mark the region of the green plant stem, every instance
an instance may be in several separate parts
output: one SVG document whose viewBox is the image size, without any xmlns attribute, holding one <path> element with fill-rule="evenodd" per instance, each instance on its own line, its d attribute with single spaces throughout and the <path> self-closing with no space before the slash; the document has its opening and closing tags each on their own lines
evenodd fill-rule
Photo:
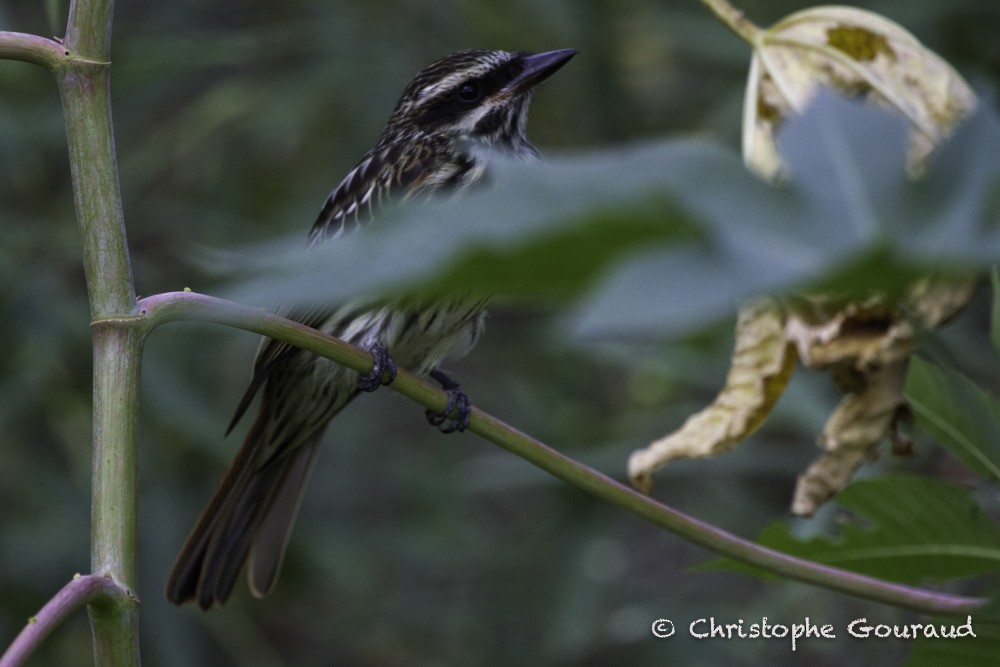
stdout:
<svg viewBox="0 0 1000 667">
<path fill-rule="evenodd" d="M 478 409 L 473 407 L 469 430 L 521 457 L 559 478 L 606 501 L 613 503 L 691 542 L 721 555 L 789 578 L 898 607 L 931 614 L 966 614 L 982 605 L 982 600 L 897 584 L 801 559 L 761 546 L 670 508 L 550 448 Z M 247 330 L 290 343 L 333 360 L 361 373 L 371 371 L 372 359 L 367 352 L 302 325 L 261 310 L 190 292 L 178 292 L 152 296 L 139 301 L 146 331 L 169 321 L 192 320 L 211 322 Z M 447 394 L 400 368 L 392 389 L 432 410 L 442 410 L 447 402 Z"/>
<path fill-rule="evenodd" d="M 57 71 L 57 81 L 64 109 L 75 206 L 82 239 L 85 272 L 92 320 L 135 313 L 135 298 L 122 211 L 109 98 L 110 67 L 79 60 Z"/>
<path fill-rule="evenodd" d="M 95 371 L 93 391 L 94 411 L 94 436 L 92 492 L 91 560 L 92 573 L 110 577 L 133 592 L 137 589 L 137 570 L 138 436 L 137 406 L 139 398 L 140 372 L 143 339 L 141 331 L 131 319 L 97 321 L 92 325 L 93 357 Z"/>
<path fill-rule="evenodd" d="M 68 12 L 67 27 L 64 42 L 68 49 L 102 62 L 109 61 L 113 20 L 114 0 L 71 0 Z"/>
<path fill-rule="evenodd" d="M 127 608 L 134 606 L 134 601 L 127 591 L 118 586 L 111 579 L 94 575 L 76 576 L 45 604 L 38 614 L 31 618 L 19 634 L 0 658 L 0 667 L 19 667 L 25 664 L 30 656 L 42 641 L 71 613 L 82 605 L 87 605 L 98 614 L 114 614 L 123 606 Z"/>
<path fill-rule="evenodd" d="M 746 18 L 743 12 L 735 7 L 725 0 L 701 0 L 722 22 L 748 44 L 753 45 L 762 30 Z"/>
<path fill-rule="evenodd" d="M 63 45 L 68 58 L 54 70 L 64 111 L 75 207 L 82 241 L 83 260 L 91 311 L 94 365 L 91 572 L 107 577 L 133 594 L 129 604 L 89 608 L 94 640 L 95 665 L 139 665 L 137 584 L 138 428 L 139 376 L 143 337 L 131 319 L 137 310 L 124 224 L 110 105 L 110 51 L 113 4 L 112 0 L 72 0 Z"/>
<path fill-rule="evenodd" d="M 88 602 L 94 638 L 94 653 L 96 665 L 139 665 L 138 602 L 134 596 L 137 580 L 137 421 L 142 332 L 128 321 L 137 309 L 124 226 L 110 107 L 110 45 L 113 2 L 109 0 L 72 0 L 64 41 L 13 32 L 0 32 L 0 58 L 36 64 L 54 72 L 63 107 L 76 214 L 81 234 L 85 274 L 93 323 L 93 357 L 94 362 L 92 515 L 91 566 L 100 576 L 74 580 L 42 610 L 46 623 L 29 625 L 2 660 L 4 665 L 21 664 L 53 626 L 80 602 Z M 105 595 L 86 593 L 109 587 L 128 592 L 109 604 Z"/>
<path fill-rule="evenodd" d="M 0 31 L 0 59 L 27 62 L 53 70 L 66 60 L 67 53 L 61 44 L 53 40 L 34 35 L 14 32 Z"/>
</svg>

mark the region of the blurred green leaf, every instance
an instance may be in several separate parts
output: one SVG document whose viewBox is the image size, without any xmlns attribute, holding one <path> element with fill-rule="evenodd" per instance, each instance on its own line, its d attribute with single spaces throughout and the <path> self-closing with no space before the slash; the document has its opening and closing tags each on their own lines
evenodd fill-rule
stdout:
<svg viewBox="0 0 1000 667">
<path fill-rule="evenodd" d="M 855 482 L 838 493 L 836 503 L 851 513 L 842 524 L 839 537 L 835 539 L 823 536 L 802 540 L 794 536 L 784 522 L 773 523 L 763 531 L 757 540 L 759 544 L 810 560 L 893 581 L 915 584 L 928 580 L 944 581 L 997 571 L 1000 566 L 1000 531 L 963 488 L 944 482 L 914 476 L 894 476 Z M 742 571 L 756 571 L 751 567 L 721 560 L 711 566 Z"/>
<path fill-rule="evenodd" d="M 853 236 L 869 245 L 885 236 L 908 183 L 905 168 L 907 124 L 902 117 L 849 101 L 824 89 L 801 115 L 792 119 L 780 129 L 778 143 L 782 161 L 788 165 L 793 187 L 814 205 L 814 215 L 799 222 L 806 227 L 816 227 L 814 240 L 820 241 L 819 231 L 839 237 Z"/>
<path fill-rule="evenodd" d="M 1000 120 L 986 99 L 933 154 L 926 176 L 907 185 L 906 193 L 894 210 L 891 238 L 913 256 L 959 267 L 966 263 L 985 267 L 995 263 L 1000 257 L 1000 164 L 996 159 L 1000 146 Z"/>
<path fill-rule="evenodd" d="M 791 167 L 791 180 L 781 207 L 772 199 L 748 190 L 736 191 L 741 179 L 706 179 L 702 186 L 673 194 L 709 226 L 713 245 L 707 250 L 671 249 L 642 256 L 622 265 L 579 309 L 578 331 L 588 335 L 624 334 L 661 335 L 696 327 L 733 310 L 733 304 L 757 293 L 801 286 L 845 293 L 869 289 L 898 293 L 930 267 L 967 269 L 992 262 L 1000 255 L 1000 217 L 994 209 L 1000 168 L 993 157 L 1000 148 L 1000 124 L 992 111 L 981 110 L 958 129 L 929 169 L 926 180 L 911 183 L 905 172 L 905 123 L 896 116 L 828 95 L 820 95 L 805 113 L 787 122 L 779 138 L 782 157 Z"/>
<path fill-rule="evenodd" d="M 962 374 L 954 370 L 937 366 L 919 357 L 911 360 L 904 392 L 906 399 L 920 426 L 965 464 L 994 483 L 1000 482 L 1000 403 Z"/>
<path fill-rule="evenodd" d="M 447 282 L 452 289 L 478 287 L 505 294 L 562 296 L 583 286 L 624 250 L 689 241 L 698 235 L 691 214 L 679 214 L 672 192 L 683 186 L 694 187 L 700 177 L 723 171 L 746 182 L 753 180 L 734 155 L 703 141 L 685 140 L 608 151 L 585 156 L 555 158 L 539 165 L 498 159 L 491 169 L 490 186 L 454 197 L 388 211 L 374 223 L 307 252 L 301 237 L 224 256 L 213 252 L 206 262 L 243 278 L 227 292 L 233 299 L 255 301 L 283 301 L 292 293 L 299 302 L 325 302 L 380 293 L 421 290 Z M 756 187 L 767 194 L 769 188 L 758 181 Z M 677 188 L 664 188 L 664 182 L 678 184 Z"/>
<path fill-rule="evenodd" d="M 683 140 L 553 159 L 540 165 L 500 160 L 492 168 L 491 186 L 461 196 L 391 211 L 360 231 L 307 252 L 301 238 L 223 256 L 215 252 L 205 264 L 223 265 L 223 274 L 234 279 L 226 295 L 240 301 L 272 304 L 290 299 L 312 303 L 389 294 L 469 289 L 523 298 L 564 298 L 586 291 L 569 326 L 582 336 L 658 336 L 691 330 L 728 314 L 736 303 L 753 295 L 806 285 L 844 292 L 868 289 L 899 291 L 923 271 L 959 266 L 966 271 L 1000 256 L 1000 230 L 990 204 L 1000 169 L 993 156 L 1000 153 L 1000 121 L 984 107 L 958 131 L 922 183 L 911 183 L 905 172 L 905 127 L 902 118 L 824 94 L 803 115 L 789 121 L 780 136 L 783 157 L 792 168 L 791 183 L 773 187 L 748 172 L 735 154 L 703 141 Z"/>
<path fill-rule="evenodd" d="M 686 220 L 680 212 L 672 210 L 669 202 L 649 202 L 642 205 L 630 206 L 631 216 L 623 220 L 620 213 L 593 215 L 567 233 L 557 230 L 550 234 L 533 236 L 532 242 L 499 249 L 485 245 L 464 253 L 449 271 L 428 286 L 427 291 L 431 293 L 445 292 L 460 284 L 465 290 L 496 291 L 501 285 L 503 294 L 526 298 L 560 299 L 577 295 L 592 282 L 599 273 L 619 256 L 647 245 L 657 245 L 684 237 Z"/>
</svg>

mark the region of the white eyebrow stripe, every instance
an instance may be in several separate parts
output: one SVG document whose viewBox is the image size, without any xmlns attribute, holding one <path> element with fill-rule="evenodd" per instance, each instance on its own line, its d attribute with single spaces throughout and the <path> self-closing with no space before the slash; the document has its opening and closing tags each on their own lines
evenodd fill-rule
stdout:
<svg viewBox="0 0 1000 667">
<path fill-rule="evenodd" d="M 454 72 L 446 77 L 427 86 L 420 91 L 420 99 L 428 99 L 454 87 L 458 82 L 467 79 L 472 72 L 466 70 Z"/>
<path fill-rule="evenodd" d="M 453 89 L 459 82 L 485 74 L 502 62 L 506 61 L 496 53 L 489 58 L 465 69 L 453 72 L 442 79 L 422 88 L 417 98 L 423 102 L 436 96 L 445 91 Z"/>
</svg>

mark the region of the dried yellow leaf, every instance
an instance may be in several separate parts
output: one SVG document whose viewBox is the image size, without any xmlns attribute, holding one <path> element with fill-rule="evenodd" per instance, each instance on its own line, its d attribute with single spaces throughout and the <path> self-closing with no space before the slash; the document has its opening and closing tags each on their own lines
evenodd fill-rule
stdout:
<svg viewBox="0 0 1000 667">
<path fill-rule="evenodd" d="M 902 394 L 907 362 L 917 345 L 920 332 L 938 326 L 959 312 L 972 296 L 976 278 L 927 278 L 917 281 L 900 302 L 894 303 L 881 294 L 853 302 L 824 295 L 797 295 L 782 304 L 767 297 L 744 305 L 738 312 L 735 345 L 727 380 L 712 404 L 688 418 L 679 429 L 631 454 L 627 470 L 633 485 L 645 493 L 652 492 L 654 472 L 673 460 L 711 457 L 734 448 L 762 424 L 784 391 L 799 359 L 805 366 L 829 371 L 844 396 L 829 418 L 818 440 L 824 453 L 799 477 L 792 505 L 794 514 L 810 515 L 845 485 L 860 465 L 874 455 L 875 447 L 885 438 L 894 436 L 897 419 L 904 405 Z"/>
<path fill-rule="evenodd" d="M 784 316 L 781 308 L 773 299 L 762 299 L 742 307 L 738 314 L 735 346 L 730 370 L 723 388 L 710 406 L 690 417 L 679 430 L 632 454 L 628 464 L 629 476 L 635 486 L 647 494 L 653 489 L 652 472 L 674 459 L 710 457 L 733 448 L 760 426 L 784 390 L 795 366 L 795 352 L 783 336 Z"/>
<path fill-rule="evenodd" d="M 937 327 L 955 315 L 968 303 L 976 284 L 976 278 L 927 278 L 916 281 L 900 304 L 894 304 L 881 294 L 859 301 L 838 302 L 829 296 L 801 296 L 789 302 L 785 335 L 805 366 L 829 370 L 844 396 L 829 417 L 819 438 L 819 443 L 824 452 L 798 479 L 792 505 L 793 514 L 810 515 L 848 483 L 852 475 L 865 460 L 874 457 L 877 445 L 886 438 L 894 436 L 897 419 L 905 405 L 902 393 L 908 360 L 916 349 L 921 331 Z"/>
<path fill-rule="evenodd" d="M 820 446 L 826 451 L 798 478 L 792 503 L 792 513 L 804 516 L 812 515 L 817 509 L 845 486 L 855 472 L 866 460 L 874 455 L 874 449 L 882 439 L 891 434 L 904 403 L 902 396 L 906 364 L 899 362 L 865 373 L 862 384 L 843 398 L 831 414 L 819 438 Z"/>
<path fill-rule="evenodd" d="M 975 97 L 969 86 L 954 69 L 899 25 L 874 13 L 849 7 L 825 6 L 810 9 L 790 15 L 770 28 L 757 33 L 745 96 L 743 119 L 743 156 L 748 167 L 766 178 L 775 178 L 782 170 L 775 144 L 775 133 L 782 120 L 803 110 L 822 85 L 849 97 L 860 98 L 882 107 L 896 111 L 908 119 L 911 125 L 909 163 L 915 169 L 932 149 L 975 104 Z"/>
<path fill-rule="evenodd" d="M 647 494 L 652 488 L 652 472 L 674 459 L 710 457 L 735 447 L 763 422 L 787 385 L 796 362 L 828 371 L 844 397 L 831 414 L 818 440 L 824 453 L 799 477 L 792 508 L 795 513 L 809 515 L 844 486 L 859 466 L 874 455 L 879 441 L 896 436 L 895 425 L 904 403 L 902 393 L 907 364 L 922 331 L 939 326 L 966 306 L 976 283 L 975 277 L 929 277 L 916 281 L 900 299 L 877 293 L 851 300 L 828 294 L 793 295 L 780 305 L 772 299 L 760 299 L 740 309 L 731 368 L 724 387 L 710 406 L 690 417 L 681 428 L 631 455 L 628 468 L 632 483 Z M 977 103 L 969 86 L 954 69 L 897 24 L 869 11 L 828 5 L 790 15 L 767 30 L 752 30 L 754 50 L 746 92 L 743 120 L 743 153 L 746 166 L 768 179 L 778 178 L 783 170 L 774 139 L 782 120 L 803 110 L 821 86 L 897 112 L 911 122 L 909 168 L 915 175 L 930 152 Z"/>
</svg>

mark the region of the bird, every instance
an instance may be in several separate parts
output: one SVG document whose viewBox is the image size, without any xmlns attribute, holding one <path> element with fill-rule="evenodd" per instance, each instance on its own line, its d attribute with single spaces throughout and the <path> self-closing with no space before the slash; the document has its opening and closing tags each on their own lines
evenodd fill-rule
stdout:
<svg viewBox="0 0 1000 667">
<path fill-rule="evenodd" d="M 228 600 L 244 568 L 251 594 L 261 598 L 274 590 L 291 532 L 327 424 L 356 397 L 393 381 L 397 365 L 437 380 L 450 396 L 443 412 L 426 411 L 428 420 L 444 432 L 463 431 L 469 422 L 470 402 L 460 385 L 437 367 L 444 360 L 466 354 L 483 331 L 487 298 L 467 293 L 420 302 L 366 301 L 288 307 L 285 316 L 372 352 L 373 370 L 364 376 L 326 359 L 272 339 L 263 338 L 255 359 L 251 380 L 230 424 L 228 435 L 260 392 L 259 411 L 232 463 L 178 554 L 166 585 L 166 598 L 176 605 L 194 601 L 204 610 Z M 578 53 L 573 48 L 542 52 L 477 49 L 455 52 L 424 67 L 405 88 L 374 147 L 351 169 L 326 199 L 309 235 L 309 247 L 332 242 L 377 218 L 386 203 L 442 196 L 483 183 L 491 150 L 532 161 L 540 156 L 525 134 L 528 109 L 534 90 Z"/>
</svg>

